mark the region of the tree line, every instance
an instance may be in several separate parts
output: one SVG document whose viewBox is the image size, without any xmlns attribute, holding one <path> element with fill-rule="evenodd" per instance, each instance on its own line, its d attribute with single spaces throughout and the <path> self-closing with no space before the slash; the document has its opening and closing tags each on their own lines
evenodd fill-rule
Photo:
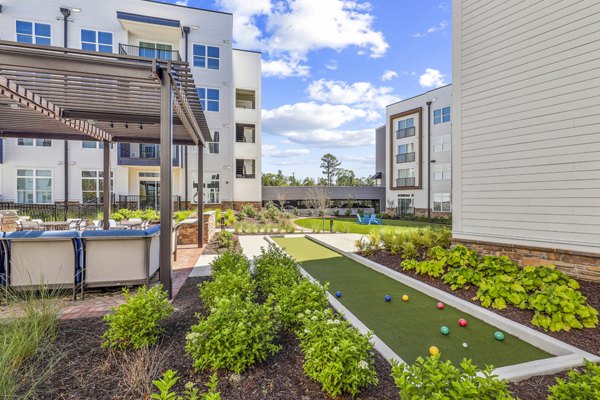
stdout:
<svg viewBox="0 0 600 400">
<path fill-rule="evenodd" d="M 341 163 L 334 155 L 327 153 L 322 157 L 320 166 L 324 177 L 318 178 L 318 180 L 308 177 L 301 179 L 296 177 L 294 172 L 288 176 L 284 175 L 280 169 L 277 173 L 264 173 L 262 176 L 262 185 L 265 186 L 373 186 L 374 184 L 372 177 L 357 177 L 353 170 L 341 168 Z"/>
</svg>

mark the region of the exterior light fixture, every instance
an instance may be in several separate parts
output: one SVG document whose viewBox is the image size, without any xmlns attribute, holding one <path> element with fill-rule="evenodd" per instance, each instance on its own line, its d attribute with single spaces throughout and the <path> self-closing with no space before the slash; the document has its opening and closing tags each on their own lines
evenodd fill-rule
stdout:
<svg viewBox="0 0 600 400">
<path fill-rule="evenodd" d="M 109 126 L 111 127 L 109 128 L 114 128 L 114 126 L 113 122 L 110 122 Z"/>
<path fill-rule="evenodd" d="M 139 129 L 143 129 L 143 124 L 142 125 L 140 122 Z"/>
<path fill-rule="evenodd" d="M 20 109 L 21 108 L 19 104 L 15 103 L 11 103 L 10 106 L 11 109 L 16 110 Z"/>
<path fill-rule="evenodd" d="M 71 11 L 77 13 L 81 12 L 81 9 L 79 8 L 72 8 Z"/>
<path fill-rule="evenodd" d="M 193 30 L 197 30 L 200 28 L 197 26 L 191 26 L 190 28 Z"/>
<path fill-rule="evenodd" d="M 128 128 L 128 123 L 125 123 L 125 128 L 129 129 Z"/>
</svg>

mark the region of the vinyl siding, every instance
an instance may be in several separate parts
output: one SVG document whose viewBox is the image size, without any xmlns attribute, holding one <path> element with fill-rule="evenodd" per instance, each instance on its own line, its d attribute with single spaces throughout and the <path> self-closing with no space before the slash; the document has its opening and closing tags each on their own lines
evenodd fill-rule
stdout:
<svg viewBox="0 0 600 400">
<path fill-rule="evenodd" d="M 453 184 L 454 236 L 459 238 L 598 252 L 600 248 L 600 27 L 600 3 L 585 1 L 488 1 L 462 0 L 453 4 Z"/>
</svg>

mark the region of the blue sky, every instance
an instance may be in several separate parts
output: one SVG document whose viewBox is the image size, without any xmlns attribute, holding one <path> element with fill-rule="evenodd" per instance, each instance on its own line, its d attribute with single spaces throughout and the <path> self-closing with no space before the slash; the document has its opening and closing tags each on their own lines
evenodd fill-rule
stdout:
<svg viewBox="0 0 600 400">
<path fill-rule="evenodd" d="M 374 129 L 385 122 L 385 105 L 449 83 L 451 78 L 451 0 L 375 0 L 371 2 L 352 0 L 163 0 L 196 7 L 227 11 L 234 14 L 234 47 L 263 51 L 263 172 L 283 171 L 286 175 L 321 177 L 320 160 L 323 154 L 330 152 L 343 162 L 341 167 L 352 170 L 361 178 L 375 173 Z"/>
</svg>

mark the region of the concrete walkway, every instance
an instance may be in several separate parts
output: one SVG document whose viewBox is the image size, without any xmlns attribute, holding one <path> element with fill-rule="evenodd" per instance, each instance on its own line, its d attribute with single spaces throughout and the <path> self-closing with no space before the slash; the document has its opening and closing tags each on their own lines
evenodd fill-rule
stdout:
<svg viewBox="0 0 600 400">
<path fill-rule="evenodd" d="M 326 234 L 306 235 L 312 237 L 313 237 L 322 241 L 342 251 L 349 252 L 356 252 L 355 242 L 365 235 L 352 233 L 337 233 L 335 234 Z"/>
<path fill-rule="evenodd" d="M 261 255 L 261 248 L 267 248 L 269 243 L 265 240 L 263 235 L 248 235 L 246 236 L 239 236 L 239 241 L 244 255 L 251 260 L 255 257 Z"/>
<path fill-rule="evenodd" d="M 215 254 L 210 254 L 206 255 L 202 254 L 198 259 L 195 264 L 192 271 L 189 276 L 192 277 L 203 277 L 211 275 L 211 269 L 210 265 L 214 259 L 219 256 Z"/>
</svg>

